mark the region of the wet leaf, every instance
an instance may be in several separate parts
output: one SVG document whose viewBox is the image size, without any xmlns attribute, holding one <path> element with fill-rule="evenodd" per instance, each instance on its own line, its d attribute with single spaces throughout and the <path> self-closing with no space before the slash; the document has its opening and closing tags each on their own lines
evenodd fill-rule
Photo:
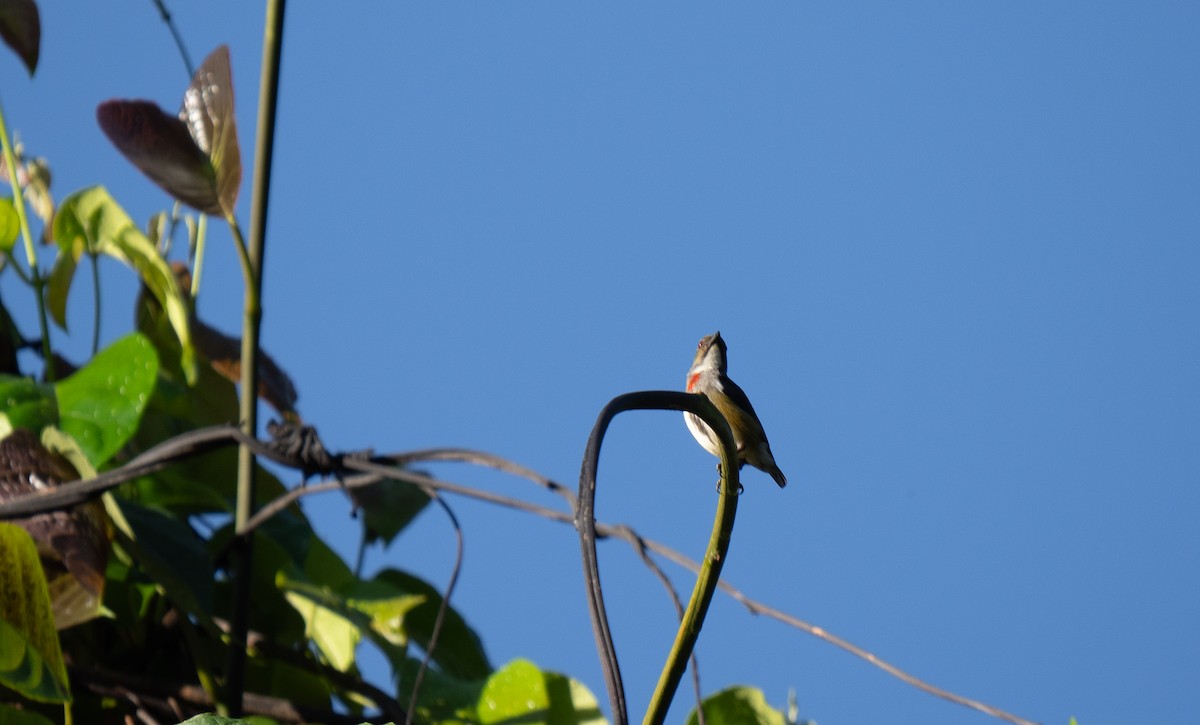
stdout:
<svg viewBox="0 0 1200 725">
<path fill-rule="evenodd" d="M 100 467 L 134 434 L 157 381 L 158 369 L 157 355 L 150 341 L 142 334 L 134 333 L 117 341 L 98 354 L 85 366 L 55 386 L 58 400 L 61 428 L 76 440 L 94 466 Z"/>
<path fill-rule="evenodd" d="M 557 673 L 543 670 L 527 660 L 516 659 L 484 679 L 467 681 L 452 678 L 437 670 L 428 670 L 419 695 L 418 714 L 427 720 L 440 722 L 505 723 L 542 723 L 546 725 L 600 725 L 605 722 L 596 698 L 581 682 Z M 417 664 L 410 660 L 401 678 L 410 683 Z"/>
<path fill-rule="evenodd" d="M 53 385 L 40 384 L 31 378 L 6 375 L 0 375 L 0 437 L 15 428 L 23 428 L 36 431 L 47 425 L 57 422 L 57 404 Z"/>
</svg>

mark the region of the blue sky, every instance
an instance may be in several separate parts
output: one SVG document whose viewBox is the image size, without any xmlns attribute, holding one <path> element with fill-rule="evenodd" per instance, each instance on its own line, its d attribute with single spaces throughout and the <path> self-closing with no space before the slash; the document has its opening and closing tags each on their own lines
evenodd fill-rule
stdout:
<svg viewBox="0 0 1200 725">
<path fill-rule="evenodd" d="M 719 328 L 729 343 L 730 373 L 752 397 L 790 484 L 784 491 L 749 469 L 725 577 L 750 595 L 828 629 L 933 683 L 1046 723 L 1185 722 L 1199 715 L 1200 389 L 1200 134 L 1200 10 L 1190 3 L 630 3 L 596 4 L 372 4 L 331 14 L 328 5 L 293 3 L 288 16 L 266 269 L 263 342 L 296 379 L 302 412 L 334 448 L 401 450 L 447 445 L 486 448 L 574 486 L 586 438 L 599 408 L 622 391 L 681 387 L 697 339 Z M 147 97 L 173 110 L 188 79 L 151 2 L 123 2 L 96 12 L 44 2 L 42 64 L 30 81 L 10 54 L 0 56 L 4 112 L 31 151 L 51 159 L 57 196 L 100 182 L 139 220 L 168 205 L 167 197 L 118 156 L 94 124 L 94 106 L 110 97 Z M 574 531 L 520 515 L 460 502 L 467 556 L 457 601 L 498 664 L 521 656 L 580 678 L 605 701 L 587 617 Z M 841 651 L 717 599 L 698 646 L 705 691 L 741 682 L 762 687 L 777 706 L 794 687 L 804 716 L 829 723 L 989 721 L 907 687 Z M 677 414 L 645 413 L 618 418 L 603 451 L 598 514 L 698 557 L 715 507 L 713 459 L 693 442 Z M 620 544 L 602 544 L 601 561 L 632 710 L 643 709 L 673 634 L 673 613 L 655 581 Z M 262 19 L 258 6 L 226 1 L 172 6 L 196 62 L 221 42 L 231 47 L 244 157 L 252 146 Z M 226 233 L 215 222 L 200 315 L 230 332 L 240 321 L 240 278 Z M 445 582 L 453 536 L 433 512 L 372 564 L 399 566 Z M 106 267 L 105 338 L 130 328 L 134 277 L 115 264 Z M 307 509 L 345 552 L 354 538 L 347 505 L 330 496 Z M 435 470 L 449 479 L 537 498 L 523 482 L 444 465 Z M 73 336 L 58 343 L 81 358 L 90 340 L 84 287 L 70 307 Z M 17 319 L 33 320 L 8 275 L 0 289 Z"/>
</svg>

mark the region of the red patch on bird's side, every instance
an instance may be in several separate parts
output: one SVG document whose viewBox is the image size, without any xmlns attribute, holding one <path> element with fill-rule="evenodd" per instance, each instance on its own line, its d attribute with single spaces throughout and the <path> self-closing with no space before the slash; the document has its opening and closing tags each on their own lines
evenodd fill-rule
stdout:
<svg viewBox="0 0 1200 725">
<path fill-rule="evenodd" d="M 687 392 L 692 392 L 699 379 L 700 375 L 699 373 L 693 373 L 688 379 L 686 388 Z"/>
</svg>

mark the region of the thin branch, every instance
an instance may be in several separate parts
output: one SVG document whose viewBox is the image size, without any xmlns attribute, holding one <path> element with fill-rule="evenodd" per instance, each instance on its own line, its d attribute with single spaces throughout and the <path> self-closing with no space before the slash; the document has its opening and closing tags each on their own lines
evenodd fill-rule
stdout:
<svg viewBox="0 0 1200 725">
<path fill-rule="evenodd" d="M 246 435 L 233 426 L 217 426 L 187 432 L 171 438 L 153 447 L 122 466 L 89 479 L 74 481 L 52 488 L 37 491 L 0 502 L 0 520 L 9 520 L 72 507 L 97 497 L 124 482 L 159 471 L 179 461 L 220 448 L 238 444 L 249 446 L 259 455 L 269 458 L 282 465 L 291 466 L 292 462 L 263 443 Z"/>
<path fill-rule="evenodd" d="M 463 448 L 437 448 L 408 452 L 392 456 L 388 459 L 397 465 L 405 465 L 410 463 L 426 461 L 448 461 L 465 462 L 491 468 L 525 478 L 564 498 L 573 511 L 576 507 L 576 499 L 567 487 L 533 470 L 497 455 L 482 451 Z"/>
<path fill-rule="evenodd" d="M 756 614 L 767 616 L 825 641 L 858 657 L 922 691 L 940 698 L 1018 725 L 1037 725 L 1036 721 L 1026 719 L 974 699 L 955 694 L 926 682 L 894 665 L 822 628 L 780 611 L 747 596 L 724 580 L 720 580 L 717 587 Z M 431 478 L 414 472 L 348 459 L 344 466 L 370 472 L 385 477 L 414 484 L 423 483 L 438 490 L 537 515 L 556 522 L 574 525 L 575 518 L 570 514 L 505 496 Z M 701 564 L 672 548 L 640 536 L 627 526 L 596 522 L 597 537 L 609 537 L 624 540 L 636 549 L 641 546 L 694 573 L 700 572 Z M 373 484 L 377 480 L 369 475 L 344 479 L 344 483 L 334 480 L 313 484 L 302 490 L 294 489 L 261 509 L 260 517 L 270 508 L 281 510 L 301 496 L 338 489 L 344 485 L 347 489 Z M 254 525 L 261 525 L 262 520 L 255 520 Z"/>
<path fill-rule="evenodd" d="M 461 526 L 456 516 L 444 499 L 433 489 L 427 486 L 422 486 L 422 490 L 443 509 L 450 521 L 455 534 L 456 548 L 454 564 L 436 616 L 425 653 L 414 680 L 405 725 L 412 725 L 417 708 L 417 700 L 421 684 L 429 663 L 436 649 L 449 605 L 450 599 L 455 589 L 462 568 L 464 551 L 464 540 Z"/>
<path fill-rule="evenodd" d="M 15 519 L 74 506 L 96 497 L 123 482 L 159 471 L 177 462 L 223 447 L 240 443 L 251 446 L 257 454 L 299 471 L 301 462 L 291 460 L 260 441 L 245 438 L 238 429 L 228 426 L 217 426 L 184 433 L 157 445 L 119 468 L 108 471 L 92 479 L 70 482 L 45 491 L 26 494 L 0 503 L 0 520 Z M 361 472 L 341 479 L 331 479 L 292 489 L 260 508 L 247 524 L 247 530 L 253 530 L 304 496 L 343 489 L 354 489 L 373 485 L 385 478 L 429 487 L 433 489 L 536 515 L 555 522 L 574 525 L 574 514 L 437 479 L 421 474 L 372 461 L 344 458 L 342 468 Z M 1020 717 L 973 699 L 954 694 L 924 681 L 831 632 L 751 598 L 724 580 L 720 580 L 718 587 L 753 613 L 772 618 L 840 648 L 926 693 L 1018 725 L 1037 725 L 1035 721 Z M 596 533 L 599 538 L 613 538 L 625 541 L 636 551 L 642 547 L 693 573 L 700 571 L 699 563 L 674 549 L 641 536 L 627 526 L 596 522 Z M 375 456 L 375 461 L 401 460 L 406 454 Z"/>
<path fill-rule="evenodd" d="M 185 46 L 183 39 L 168 10 L 162 0 L 152 0 L 159 12 L 162 19 L 167 26 L 176 44 L 188 74 L 190 79 L 196 74 L 189 54 Z"/>
</svg>

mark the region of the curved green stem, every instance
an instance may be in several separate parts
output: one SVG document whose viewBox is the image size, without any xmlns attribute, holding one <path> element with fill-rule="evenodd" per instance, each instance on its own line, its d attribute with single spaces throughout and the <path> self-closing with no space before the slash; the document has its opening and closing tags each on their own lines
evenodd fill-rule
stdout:
<svg viewBox="0 0 1200 725">
<path fill-rule="evenodd" d="M 13 193 L 13 205 L 17 214 L 22 238 L 30 271 L 29 278 L 36 294 L 43 360 L 45 367 L 45 377 L 48 382 L 55 381 L 54 364 L 50 345 L 48 320 L 46 308 L 44 290 L 46 283 L 38 268 L 36 250 L 30 230 L 22 193 L 18 179 L 18 168 L 6 125 L 2 104 L 0 104 L 0 142 Z"/>
<path fill-rule="evenodd" d="M 737 463 L 731 468 L 723 455 L 719 501 L 711 535 L 691 597 L 681 622 L 674 642 L 647 710 L 644 723 L 656 725 L 664 721 L 671 702 L 686 669 L 706 613 L 720 579 L 720 573 L 728 551 L 739 495 L 738 488 Z M 736 451 L 736 446 L 722 446 L 725 451 Z M 726 470 L 734 472 L 730 477 L 723 474 Z"/>
</svg>

